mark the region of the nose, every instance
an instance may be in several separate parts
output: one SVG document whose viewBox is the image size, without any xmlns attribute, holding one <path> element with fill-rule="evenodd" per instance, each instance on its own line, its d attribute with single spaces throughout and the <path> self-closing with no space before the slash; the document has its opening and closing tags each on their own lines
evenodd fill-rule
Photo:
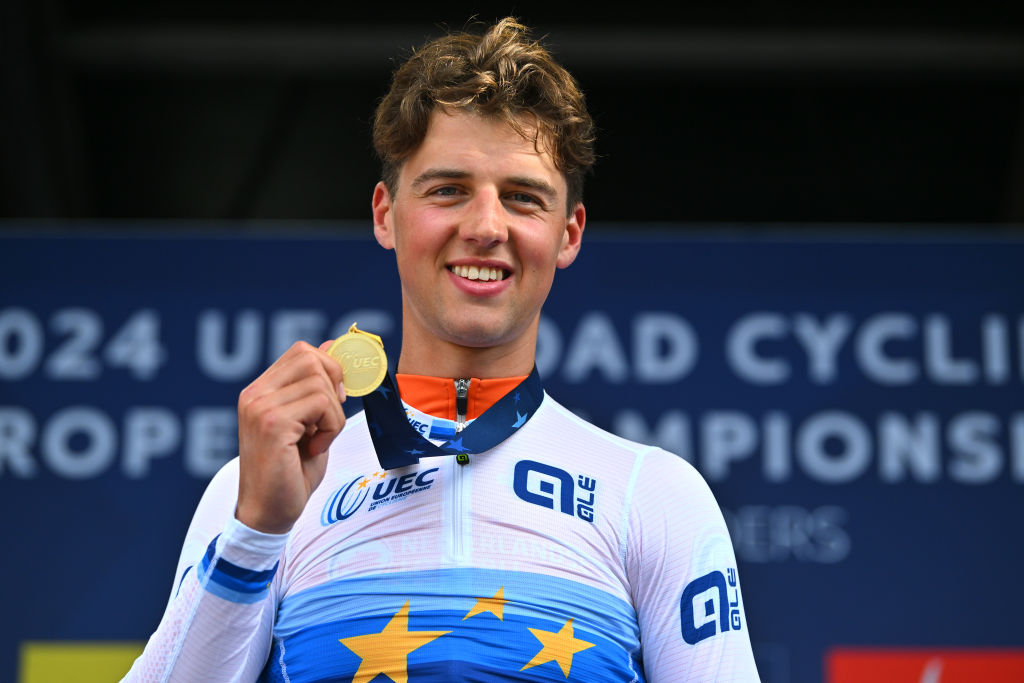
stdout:
<svg viewBox="0 0 1024 683">
<path fill-rule="evenodd" d="M 488 248 L 507 241 L 508 237 L 507 211 L 500 198 L 496 192 L 481 192 L 473 199 L 460 227 L 460 234 L 463 239 L 477 243 L 480 247 Z"/>
</svg>

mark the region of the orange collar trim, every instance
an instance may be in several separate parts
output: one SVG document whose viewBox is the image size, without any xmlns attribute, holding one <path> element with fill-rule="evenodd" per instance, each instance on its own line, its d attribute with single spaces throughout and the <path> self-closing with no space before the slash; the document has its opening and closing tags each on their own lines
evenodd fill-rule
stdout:
<svg viewBox="0 0 1024 683">
<path fill-rule="evenodd" d="M 395 374 L 401 399 L 421 412 L 440 418 L 455 420 L 457 415 L 455 386 L 454 379 L 428 376 L 405 374 Z M 527 376 L 519 377 L 479 379 L 471 378 L 467 399 L 467 420 L 475 419 L 524 380 Z"/>
</svg>

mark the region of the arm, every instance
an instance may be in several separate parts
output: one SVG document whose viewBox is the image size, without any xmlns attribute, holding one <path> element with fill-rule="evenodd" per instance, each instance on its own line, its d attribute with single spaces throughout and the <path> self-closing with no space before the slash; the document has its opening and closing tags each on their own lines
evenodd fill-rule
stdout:
<svg viewBox="0 0 1024 683">
<path fill-rule="evenodd" d="M 239 458 L 224 468 L 210 483 L 191 525 L 179 560 L 175 587 L 161 623 L 125 681 L 250 681 L 256 678 L 267 660 L 277 601 L 275 577 L 289 531 L 325 474 L 328 447 L 344 425 L 342 376 L 340 365 L 321 350 L 299 341 L 241 393 L 239 401 Z"/>
<path fill-rule="evenodd" d="M 187 533 L 167 608 L 156 631 L 124 680 L 133 682 L 218 681 L 254 681 L 265 664 L 269 652 L 276 601 L 270 586 L 288 535 L 263 534 L 247 528 L 232 517 L 238 482 L 238 459 L 224 467 L 212 480 L 201 501 Z"/>
<path fill-rule="evenodd" d="M 627 567 L 640 626 L 645 671 L 650 682 L 716 681 L 722 683 L 751 683 L 759 681 L 749 638 L 735 558 L 729 534 L 714 496 L 696 470 L 677 456 L 660 450 L 650 450 L 640 464 L 632 496 L 627 544 Z"/>
</svg>

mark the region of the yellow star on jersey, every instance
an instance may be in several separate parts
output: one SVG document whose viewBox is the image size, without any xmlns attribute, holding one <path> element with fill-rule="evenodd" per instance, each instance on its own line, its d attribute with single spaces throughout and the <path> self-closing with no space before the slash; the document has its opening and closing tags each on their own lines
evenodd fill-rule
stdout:
<svg viewBox="0 0 1024 683">
<path fill-rule="evenodd" d="M 542 648 L 529 663 L 522 667 L 521 671 L 547 662 L 554 661 L 559 665 L 564 675 L 568 680 L 573 660 L 574 654 L 594 646 L 594 644 L 575 638 L 571 617 L 557 633 L 533 628 L 528 628 L 542 644 Z"/>
<path fill-rule="evenodd" d="M 359 482 L 358 488 L 362 489 L 362 488 L 366 487 L 366 485 L 370 483 L 370 480 L 364 477 L 362 481 Z"/>
<path fill-rule="evenodd" d="M 496 616 L 499 620 L 503 620 L 503 607 L 507 601 L 503 597 L 503 587 L 500 587 L 493 597 L 489 598 L 478 598 L 477 602 L 471 610 L 463 617 L 463 621 L 475 615 L 486 612 L 490 612 Z"/>
<path fill-rule="evenodd" d="M 352 679 L 352 683 L 368 683 L 380 674 L 384 674 L 396 683 L 407 683 L 407 656 L 413 651 L 450 631 L 408 631 L 409 600 L 402 607 L 388 623 L 380 633 L 338 639 L 342 644 L 363 660 Z"/>
</svg>

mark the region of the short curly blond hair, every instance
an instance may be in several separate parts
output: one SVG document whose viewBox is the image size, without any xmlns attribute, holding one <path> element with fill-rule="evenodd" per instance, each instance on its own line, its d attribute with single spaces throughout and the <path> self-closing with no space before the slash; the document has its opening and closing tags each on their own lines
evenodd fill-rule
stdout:
<svg viewBox="0 0 1024 683">
<path fill-rule="evenodd" d="M 556 166 L 565 176 L 568 188 L 567 210 L 570 214 L 582 198 L 584 177 L 594 165 L 594 124 L 586 109 L 584 96 L 573 76 L 555 60 L 545 47 L 530 38 L 530 30 L 511 17 L 505 17 L 481 34 L 466 32 L 452 34 L 433 40 L 417 50 L 394 72 L 390 89 L 376 109 L 373 127 L 373 143 L 382 165 L 382 178 L 394 196 L 401 164 L 419 147 L 425 137 L 430 117 L 436 107 L 468 111 L 507 122 L 525 137 L 531 133 L 523 127 L 523 117 L 529 121 L 535 144 L 545 141 Z"/>
</svg>

